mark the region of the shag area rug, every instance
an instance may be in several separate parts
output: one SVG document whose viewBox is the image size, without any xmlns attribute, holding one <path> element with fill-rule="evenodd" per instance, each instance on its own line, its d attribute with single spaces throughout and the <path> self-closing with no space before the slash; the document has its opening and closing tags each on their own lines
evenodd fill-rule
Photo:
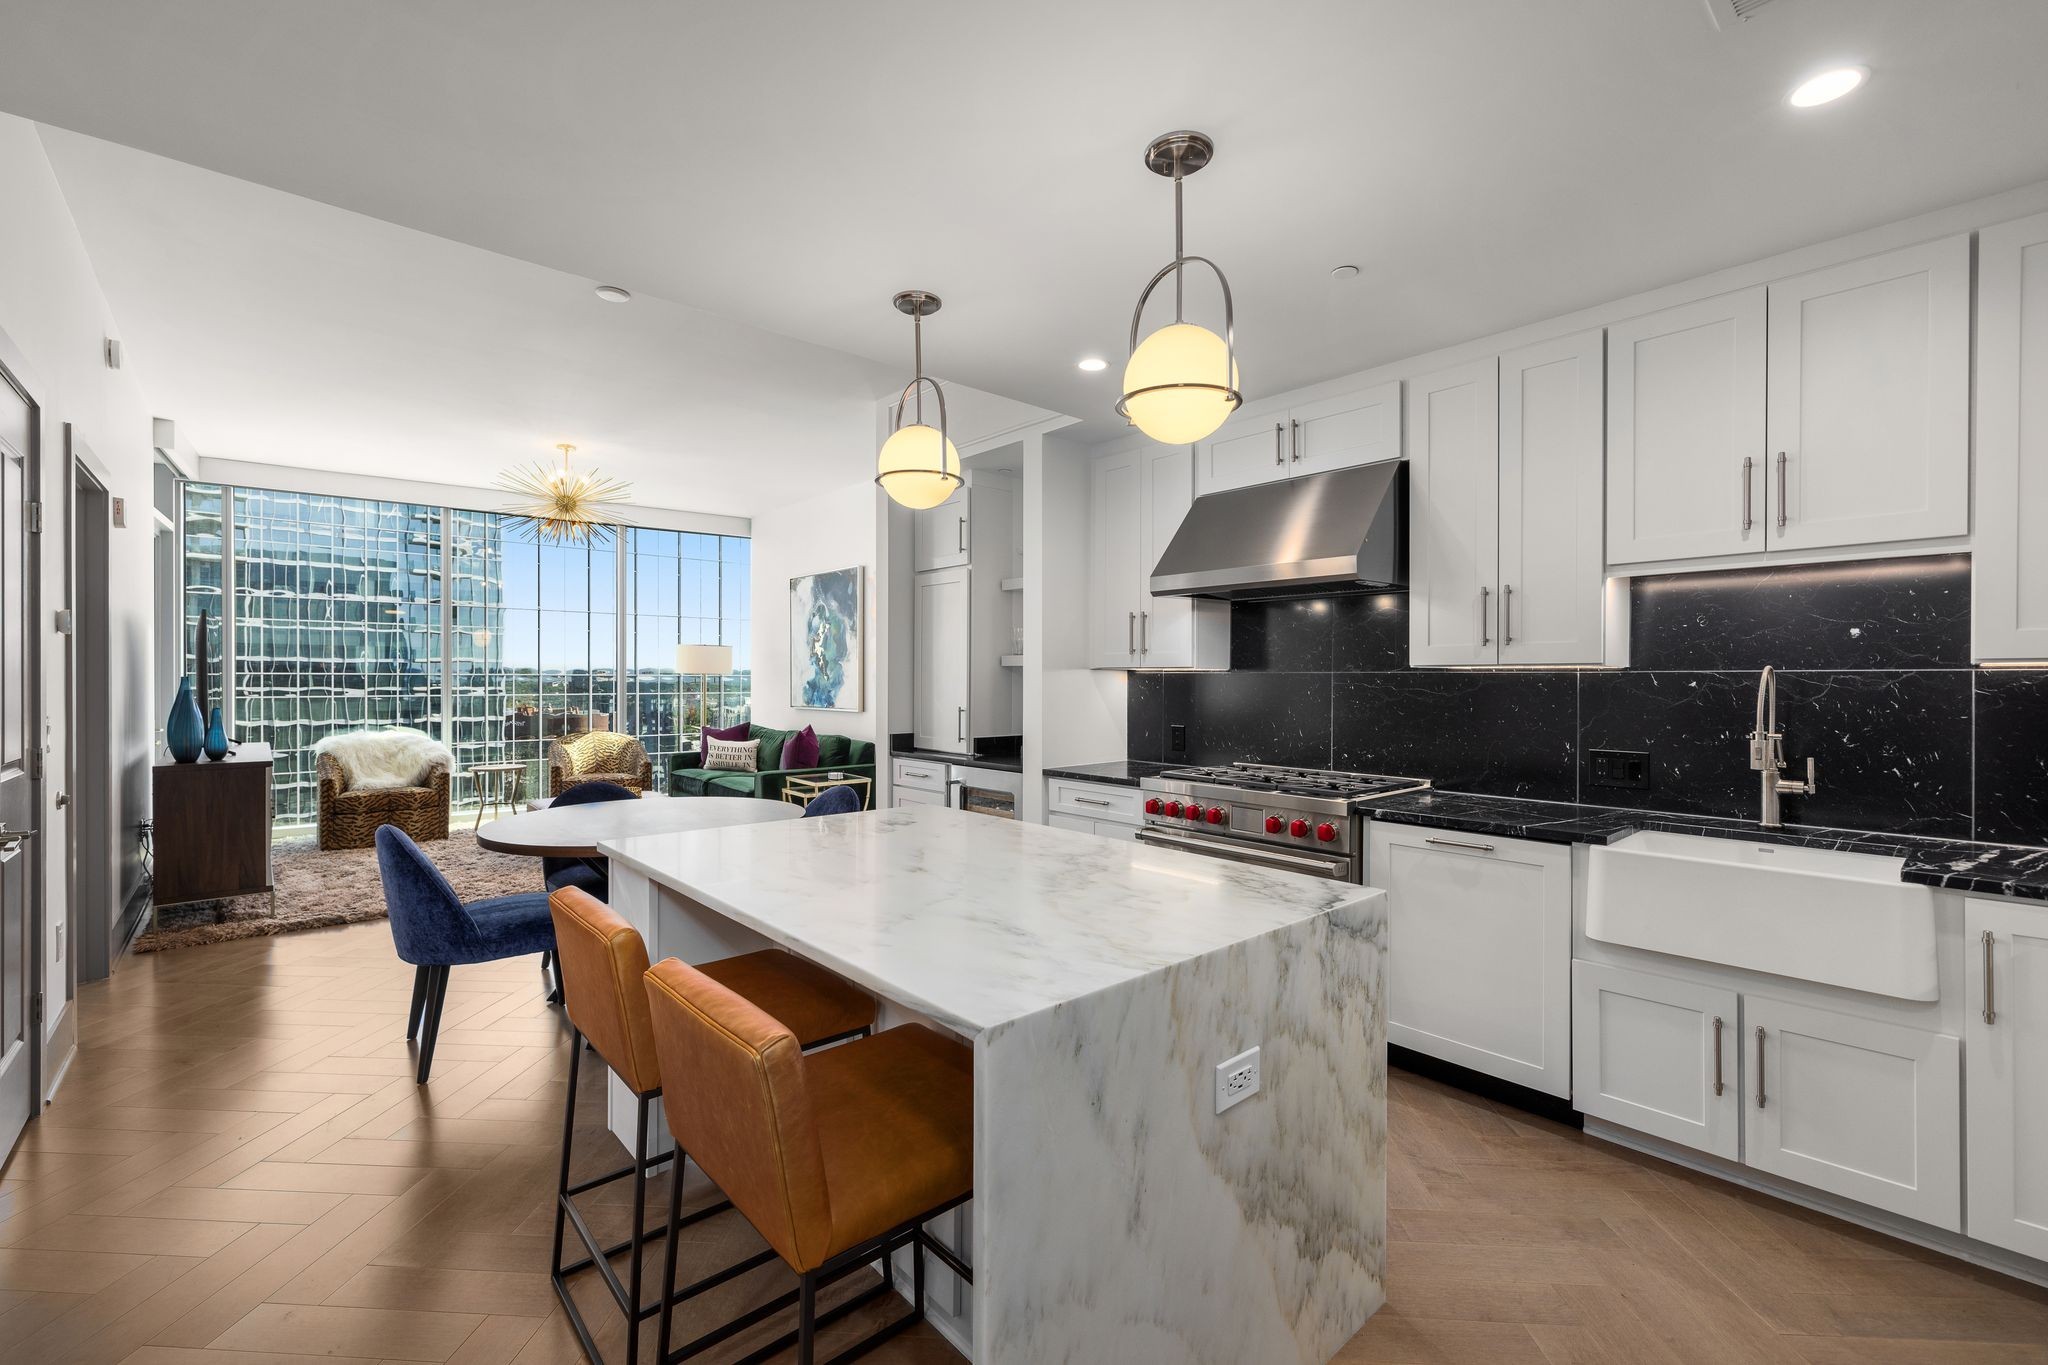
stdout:
<svg viewBox="0 0 2048 1365">
<path fill-rule="evenodd" d="M 276 916 L 271 917 L 269 896 L 261 895 L 170 907 L 159 912 L 157 924 L 135 940 L 134 951 L 143 953 L 335 926 L 386 917 L 375 848 L 320 851 L 313 835 L 275 844 Z M 429 842 L 421 847 L 465 900 L 543 890 L 539 859 L 494 853 L 478 848 L 471 830 L 455 830 L 446 841 Z"/>
</svg>

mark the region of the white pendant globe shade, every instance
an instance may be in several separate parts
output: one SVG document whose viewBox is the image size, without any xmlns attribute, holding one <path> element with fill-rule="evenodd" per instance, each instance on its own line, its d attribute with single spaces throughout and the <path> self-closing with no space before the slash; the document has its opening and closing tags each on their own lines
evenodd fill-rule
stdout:
<svg viewBox="0 0 2048 1365">
<path fill-rule="evenodd" d="M 1124 376 L 1125 413 L 1140 430 L 1160 443 L 1178 445 L 1202 440 L 1217 430 L 1238 405 L 1238 373 L 1223 337 L 1197 324 L 1175 323 L 1157 330 L 1141 342 L 1128 361 Z"/>
<path fill-rule="evenodd" d="M 877 480 L 891 499 L 900 505 L 914 509 L 932 508 L 946 501 L 961 484 L 961 463 L 957 447 L 938 430 L 925 424 L 912 424 L 896 430 L 885 443 L 878 455 Z"/>
</svg>

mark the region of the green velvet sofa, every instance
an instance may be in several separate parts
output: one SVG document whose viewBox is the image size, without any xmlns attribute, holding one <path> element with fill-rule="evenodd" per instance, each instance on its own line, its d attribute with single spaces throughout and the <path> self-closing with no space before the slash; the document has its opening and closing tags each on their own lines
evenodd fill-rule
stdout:
<svg viewBox="0 0 2048 1365">
<path fill-rule="evenodd" d="M 750 736 L 760 742 L 759 771 L 753 773 L 703 770 L 701 753 L 694 750 L 670 756 L 668 790 L 669 796 L 747 797 L 780 800 L 785 779 L 794 776 L 821 776 L 831 771 L 875 779 L 875 744 L 839 735 L 819 734 L 819 763 L 812 767 L 794 770 L 780 768 L 781 747 L 792 732 L 756 724 Z"/>
</svg>

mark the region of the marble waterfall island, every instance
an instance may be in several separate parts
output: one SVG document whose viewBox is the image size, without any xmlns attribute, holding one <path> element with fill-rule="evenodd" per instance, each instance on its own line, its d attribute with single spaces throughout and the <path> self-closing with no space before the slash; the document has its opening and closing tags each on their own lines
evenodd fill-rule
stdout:
<svg viewBox="0 0 2048 1365">
<path fill-rule="evenodd" d="M 1237 1365 L 1328 1361 L 1384 1301 L 1386 1140 L 1385 899 L 1381 891 L 934 806 L 626 838 L 610 843 L 612 905 L 648 935 L 651 954 L 700 961 L 776 943 L 862 985 L 883 1002 L 883 1026 L 919 1019 L 973 1042 L 976 1066 L 975 1198 L 932 1228 L 974 1264 L 972 1287 L 933 1265 L 932 1321 L 980 1365 L 1115 1361 Z M 1258 1046 L 1260 1091 L 1217 1114 L 1217 1065 Z M 613 1128 L 630 1138 L 631 1108 L 614 1099 Z"/>
</svg>

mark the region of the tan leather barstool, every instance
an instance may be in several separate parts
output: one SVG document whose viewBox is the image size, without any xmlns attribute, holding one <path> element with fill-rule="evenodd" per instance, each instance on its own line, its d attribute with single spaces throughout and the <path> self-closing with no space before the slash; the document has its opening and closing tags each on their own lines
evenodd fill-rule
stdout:
<svg viewBox="0 0 2048 1365">
<path fill-rule="evenodd" d="M 578 888 L 563 888 L 550 896 L 565 1007 L 574 1030 L 566 1103 L 550 1278 L 589 1359 L 601 1365 L 602 1357 L 568 1289 L 567 1276 L 594 1266 L 627 1320 L 626 1360 L 637 1361 L 640 1325 L 662 1308 L 641 1303 L 645 1241 L 644 1189 L 649 1168 L 670 1160 L 670 1154 L 648 1155 L 648 1119 L 661 1085 L 644 981 L 649 958 L 640 934 L 606 905 Z M 775 949 L 704 963 L 698 970 L 787 1024 L 789 1033 L 807 1047 L 865 1035 L 873 1026 L 876 1006 L 870 997 L 805 959 Z M 635 1149 L 631 1165 L 573 1186 L 569 1182 L 580 1057 L 585 1039 L 637 1098 Z M 572 1197 L 630 1175 L 634 1181 L 632 1240 L 600 1249 Z M 686 1288 L 686 1298 L 773 1258 L 763 1253 Z M 564 1222 L 572 1223 L 587 1252 L 573 1265 L 562 1265 Z M 672 1219 L 679 1215 L 685 1147 L 679 1142 L 672 1174 Z M 629 1285 L 621 1285 L 609 1258 L 630 1248 Z M 695 1222 L 732 1206 L 723 1201 L 693 1212 L 685 1222 Z"/>
<path fill-rule="evenodd" d="M 805 1056 L 792 1029 L 703 970 L 670 959 L 645 974 L 656 1049 L 664 1081 L 663 1105 L 676 1138 L 798 1277 L 799 1288 L 670 1353 L 678 1202 L 672 1194 L 660 1340 L 663 1365 L 696 1353 L 795 1300 L 800 1305 L 797 1328 L 744 1359 L 760 1361 L 796 1342 L 800 1365 L 813 1365 L 817 1328 L 893 1289 L 892 1254 L 907 1247 L 913 1251 L 914 1283 L 911 1311 L 840 1354 L 843 1361 L 924 1318 L 926 1250 L 971 1283 L 971 1269 L 922 1230 L 925 1222 L 969 1199 L 972 1191 L 973 1073 L 972 1050 L 928 1028 L 910 1024 Z M 885 1267 L 882 1283 L 819 1317 L 817 1290 L 879 1258 Z"/>
</svg>

